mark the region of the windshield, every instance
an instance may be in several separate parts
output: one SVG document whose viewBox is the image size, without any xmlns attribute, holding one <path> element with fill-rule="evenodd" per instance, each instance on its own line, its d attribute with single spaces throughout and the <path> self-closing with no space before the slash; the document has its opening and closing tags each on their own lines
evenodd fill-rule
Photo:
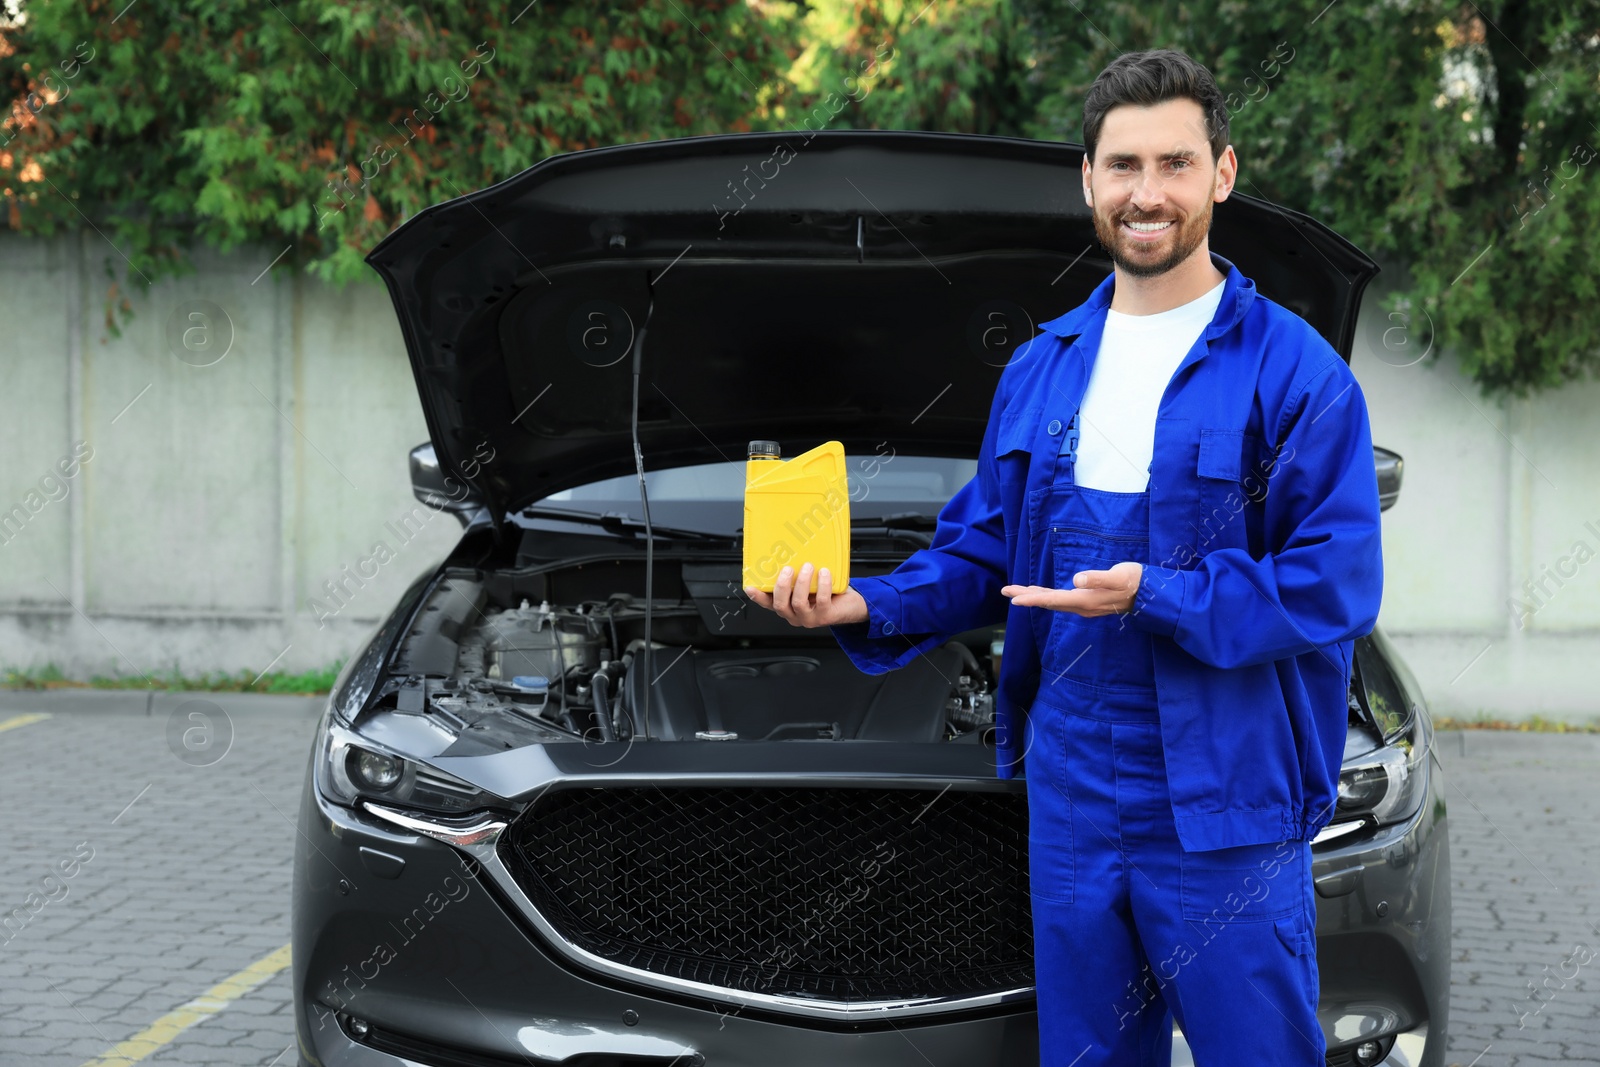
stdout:
<svg viewBox="0 0 1600 1067">
<path fill-rule="evenodd" d="M 878 453 L 846 456 L 852 520 L 873 519 L 908 513 L 935 516 L 946 501 L 976 474 L 976 459 L 900 455 L 884 445 Z M 742 526 L 746 463 L 742 459 L 645 472 L 653 524 L 732 535 Z M 550 495 L 532 507 L 596 514 L 613 513 L 643 520 L 636 475 L 608 478 Z M 519 524 L 549 521 L 521 518 Z"/>
</svg>

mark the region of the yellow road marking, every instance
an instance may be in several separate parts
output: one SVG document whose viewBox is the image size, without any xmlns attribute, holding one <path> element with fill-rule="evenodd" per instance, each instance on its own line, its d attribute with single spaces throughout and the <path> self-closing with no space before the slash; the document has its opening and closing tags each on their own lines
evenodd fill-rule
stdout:
<svg viewBox="0 0 1600 1067">
<path fill-rule="evenodd" d="M 48 713 L 28 713 L 14 716 L 0 721 L 0 732 L 42 721 L 51 717 Z"/>
<path fill-rule="evenodd" d="M 290 946 L 286 945 L 217 984 L 198 997 L 159 1018 L 144 1030 L 83 1065 L 83 1067 L 127 1067 L 143 1060 L 171 1042 L 184 1031 L 227 1007 L 231 1003 L 258 987 L 287 967 L 290 962 Z"/>
</svg>

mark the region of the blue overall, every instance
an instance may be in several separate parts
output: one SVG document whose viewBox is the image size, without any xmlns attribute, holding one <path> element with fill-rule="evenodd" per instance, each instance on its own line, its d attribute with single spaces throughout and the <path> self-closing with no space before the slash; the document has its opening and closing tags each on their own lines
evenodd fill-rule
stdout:
<svg viewBox="0 0 1600 1067">
<path fill-rule="evenodd" d="M 1373 630 L 1383 590 L 1379 503 L 1365 395 L 1341 355 L 1302 318 L 1264 296 L 1231 262 L 1212 252 L 1226 283 L 1214 317 L 1175 370 L 1157 415 L 1147 492 L 1099 492 L 1074 485 L 1072 435 L 1061 432 L 1084 396 L 1116 284 L 1109 274 L 1082 305 L 1048 322 L 1014 351 L 997 385 L 974 476 L 941 510 L 933 539 L 888 575 L 850 577 L 869 610 L 867 621 L 832 627 L 841 648 L 869 675 L 897 669 L 958 634 L 1004 622 L 1005 652 L 995 693 L 997 777 L 1026 777 L 1032 823 L 1030 855 L 1043 1064 L 1165 1063 L 1175 1015 L 1200 1064 L 1322 1064 L 1324 1038 L 1313 1014 L 1317 991 L 1309 842 L 1331 819 L 1344 747 L 1354 639 Z M 1069 585 L 1073 572 L 1126 560 L 1146 563 L 1132 612 L 1093 619 L 1008 602 L 1005 584 Z"/>
<path fill-rule="evenodd" d="M 1325 1039 L 1315 1016 L 1318 993 L 1310 846 L 1303 840 L 1184 852 L 1175 827 L 1158 712 L 1152 635 L 1116 615 L 1093 617 L 1037 608 L 1029 611 L 1043 666 L 1038 693 L 1024 720 L 1023 738 L 1030 823 L 1029 854 L 1042 1067 L 1170 1064 L 1174 1015 L 1200 1067 L 1260 1065 L 1320 1067 L 1324 1062 Z M 1108 492 L 1075 485 L 1076 414 L 1067 425 L 1053 481 L 1030 494 L 1026 509 L 1039 560 L 1030 582 L 1070 589 L 1074 573 L 1130 560 L 1149 565 L 1149 493 Z"/>
</svg>

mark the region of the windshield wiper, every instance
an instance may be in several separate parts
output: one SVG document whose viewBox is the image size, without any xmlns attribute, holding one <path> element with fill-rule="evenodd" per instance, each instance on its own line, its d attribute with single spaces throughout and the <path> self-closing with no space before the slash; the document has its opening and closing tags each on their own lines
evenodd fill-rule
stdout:
<svg viewBox="0 0 1600 1067">
<path fill-rule="evenodd" d="M 542 507 L 526 507 L 518 513 L 527 518 L 556 520 L 594 526 L 619 536 L 642 537 L 646 531 L 642 520 L 622 512 L 593 513 Z M 935 530 L 938 516 L 911 511 L 879 516 L 856 518 L 851 523 L 853 531 L 887 536 L 906 535 L 920 543 L 927 539 L 922 535 Z M 739 532 L 729 535 L 700 530 L 670 527 L 652 523 L 651 531 L 658 539 L 727 543 L 737 541 Z"/>
<path fill-rule="evenodd" d="M 930 548 L 933 540 L 932 533 L 937 528 L 937 517 L 917 512 L 901 512 L 888 515 L 853 519 L 851 525 L 853 538 L 861 537 L 878 538 L 889 541 L 898 540 Z"/>
<path fill-rule="evenodd" d="M 641 537 L 645 534 L 645 525 L 643 521 L 625 513 L 615 512 L 600 513 L 567 511 L 553 508 L 529 507 L 519 511 L 523 517 L 557 520 L 597 526 L 618 536 Z M 652 522 L 650 531 L 657 539 L 711 541 L 726 543 L 732 541 L 733 537 L 705 531 L 668 527 Z"/>
<path fill-rule="evenodd" d="M 852 528 L 887 528 L 933 530 L 937 525 L 937 516 L 913 511 L 908 511 L 879 516 L 852 519 Z"/>
</svg>

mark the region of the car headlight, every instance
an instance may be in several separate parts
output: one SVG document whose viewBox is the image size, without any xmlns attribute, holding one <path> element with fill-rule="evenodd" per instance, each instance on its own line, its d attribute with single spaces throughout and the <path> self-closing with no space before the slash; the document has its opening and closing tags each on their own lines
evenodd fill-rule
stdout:
<svg viewBox="0 0 1600 1067">
<path fill-rule="evenodd" d="M 368 799 L 387 804 L 449 814 L 502 805 L 504 801 L 456 777 L 384 749 L 348 729 L 330 722 L 324 731 L 318 767 L 318 786 L 330 801 L 353 807 L 358 799 Z"/>
<path fill-rule="evenodd" d="M 1415 813 L 1425 792 L 1429 735 L 1424 716 L 1418 713 L 1400 734 L 1374 751 L 1345 761 L 1340 772 L 1333 823 L 1344 822 L 1364 816 L 1382 825 L 1401 821 Z"/>
</svg>

